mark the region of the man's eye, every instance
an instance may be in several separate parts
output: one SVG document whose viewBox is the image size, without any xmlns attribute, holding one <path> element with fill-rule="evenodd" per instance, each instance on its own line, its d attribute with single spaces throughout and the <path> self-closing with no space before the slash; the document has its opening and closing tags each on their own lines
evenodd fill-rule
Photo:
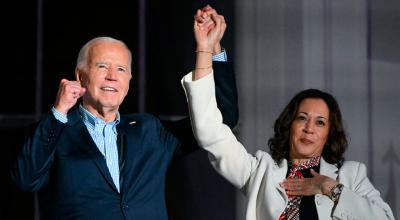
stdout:
<svg viewBox="0 0 400 220">
<path fill-rule="evenodd" d="M 107 65 L 103 64 L 99 64 L 98 67 L 98 68 L 103 69 L 107 69 Z"/>
<path fill-rule="evenodd" d="M 122 67 L 120 67 L 116 69 L 120 72 L 126 72 L 126 69 Z"/>
</svg>

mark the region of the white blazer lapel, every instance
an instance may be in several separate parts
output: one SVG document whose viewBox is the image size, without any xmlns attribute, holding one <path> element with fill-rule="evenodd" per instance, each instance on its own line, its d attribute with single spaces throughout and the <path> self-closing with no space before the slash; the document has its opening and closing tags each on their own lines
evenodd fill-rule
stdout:
<svg viewBox="0 0 400 220">
<path fill-rule="evenodd" d="M 321 157 L 320 166 L 320 174 L 323 175 L 327 176 L 333 179 L 337 180 L 338 174 L 338 169 L 336 165 L 330 164 L 327 162 Z"/>
<path fill-rule="evenodd" d="M 274 180 L 274 184 L 277 189 L 282 193 L 279 194 L 283 195 L 285 203 L 289 202 L 288 201 L 288 198 L 286 194 L 285 189 L 280 186 L 280 184 L 286 177 L 286 175 L 288 167 L 287 160 L 285 159 L 284 158 L 280 164 L 275 164 L 273 175 Z"/>
<path fill-rule="evenodd" d="M 315 196 L 315 201 L 317 209 L 319 219 L 331 219 L 331 218 L 330 214 L 333 206 L 333 202 L 326 196 L 320 195 L 322 194 L 318 194 L 316 195 Z M 321 156 L 320 167 L 320 175 L 324 175 L 336 180 L 338 176 L 338 168 L 334 165 L 327 163 Z"/>
</svg>

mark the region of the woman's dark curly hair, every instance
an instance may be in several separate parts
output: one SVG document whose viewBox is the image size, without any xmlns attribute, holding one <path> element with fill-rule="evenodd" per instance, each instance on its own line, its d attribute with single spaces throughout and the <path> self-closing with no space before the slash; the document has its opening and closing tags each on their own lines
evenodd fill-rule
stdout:
<svg viewBox="0 0 400 220">
<path fill-rule="evenodd" d="M 329 163 L 336 164 L 340 167 L 344 159 L 343 155 L 346 149 L 348 144 L 342 122 L 342 115 L 338 103 L 332 95 L 317 89 L 308 89 L 300 92 L 292 98 L 292 99 L 282 112 L 275 122 L 274 127 L 274 136 L 269 139 L 268 143 L 273 159 L 278 163 L 280 163 L 282 159 L 289 159 L 289 151 L 290 131 L 291 125 L 295 118 L 296 118 L 297 112 L 302 101 L 309 98 L 318 99 L 322 99 L 327 105 L 329 109 L 329 119 L 330 125 L 328 137 L 321 156 Z"/>
</svg>

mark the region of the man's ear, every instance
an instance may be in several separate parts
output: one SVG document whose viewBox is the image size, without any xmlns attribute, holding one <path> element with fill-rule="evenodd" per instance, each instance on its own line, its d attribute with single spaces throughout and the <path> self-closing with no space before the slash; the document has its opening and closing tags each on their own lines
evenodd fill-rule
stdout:
<svg viewBox="0 0 400 220">
<path fill-rule="evenodd" d="M 82 86 L 82 80 L 83 82 L 82 76 L 83 78 L 84 73 L 83 71 L 77 68 L 75 70 L 75 75 L 76 81 L 78 81 Z"/>
</svg>

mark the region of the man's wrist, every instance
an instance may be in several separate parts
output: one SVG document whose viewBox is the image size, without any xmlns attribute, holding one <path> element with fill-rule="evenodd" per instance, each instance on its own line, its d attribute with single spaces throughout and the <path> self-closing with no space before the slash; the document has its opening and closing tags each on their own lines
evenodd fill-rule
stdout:
<svg viewBox="0 0 400 220">
<path fill-rule="evenodd" d="M 227 54 L 224 48 L 222 48 L 221 52 L 217 54 L 214 54 L 212 58 L 213 61 L 223 62 L 227 62 Z"/>
<path fill-rule="evenodd" d="M 220 44 L 218 43 L 214 46 L 213 51 L 213 53 L 216 54 L 220 54 L 222 51 L 223 50 Z"/>
<path fill-rule="evenodd" d="M 52 111 L 54 117 L 59 121 L 63 123 L 67 123 L 68 121 L 67 115 L 62 113 L 63 112 L 58 111 L 55 107 L 52 107 L 51 111 Z"/>
</svg>

